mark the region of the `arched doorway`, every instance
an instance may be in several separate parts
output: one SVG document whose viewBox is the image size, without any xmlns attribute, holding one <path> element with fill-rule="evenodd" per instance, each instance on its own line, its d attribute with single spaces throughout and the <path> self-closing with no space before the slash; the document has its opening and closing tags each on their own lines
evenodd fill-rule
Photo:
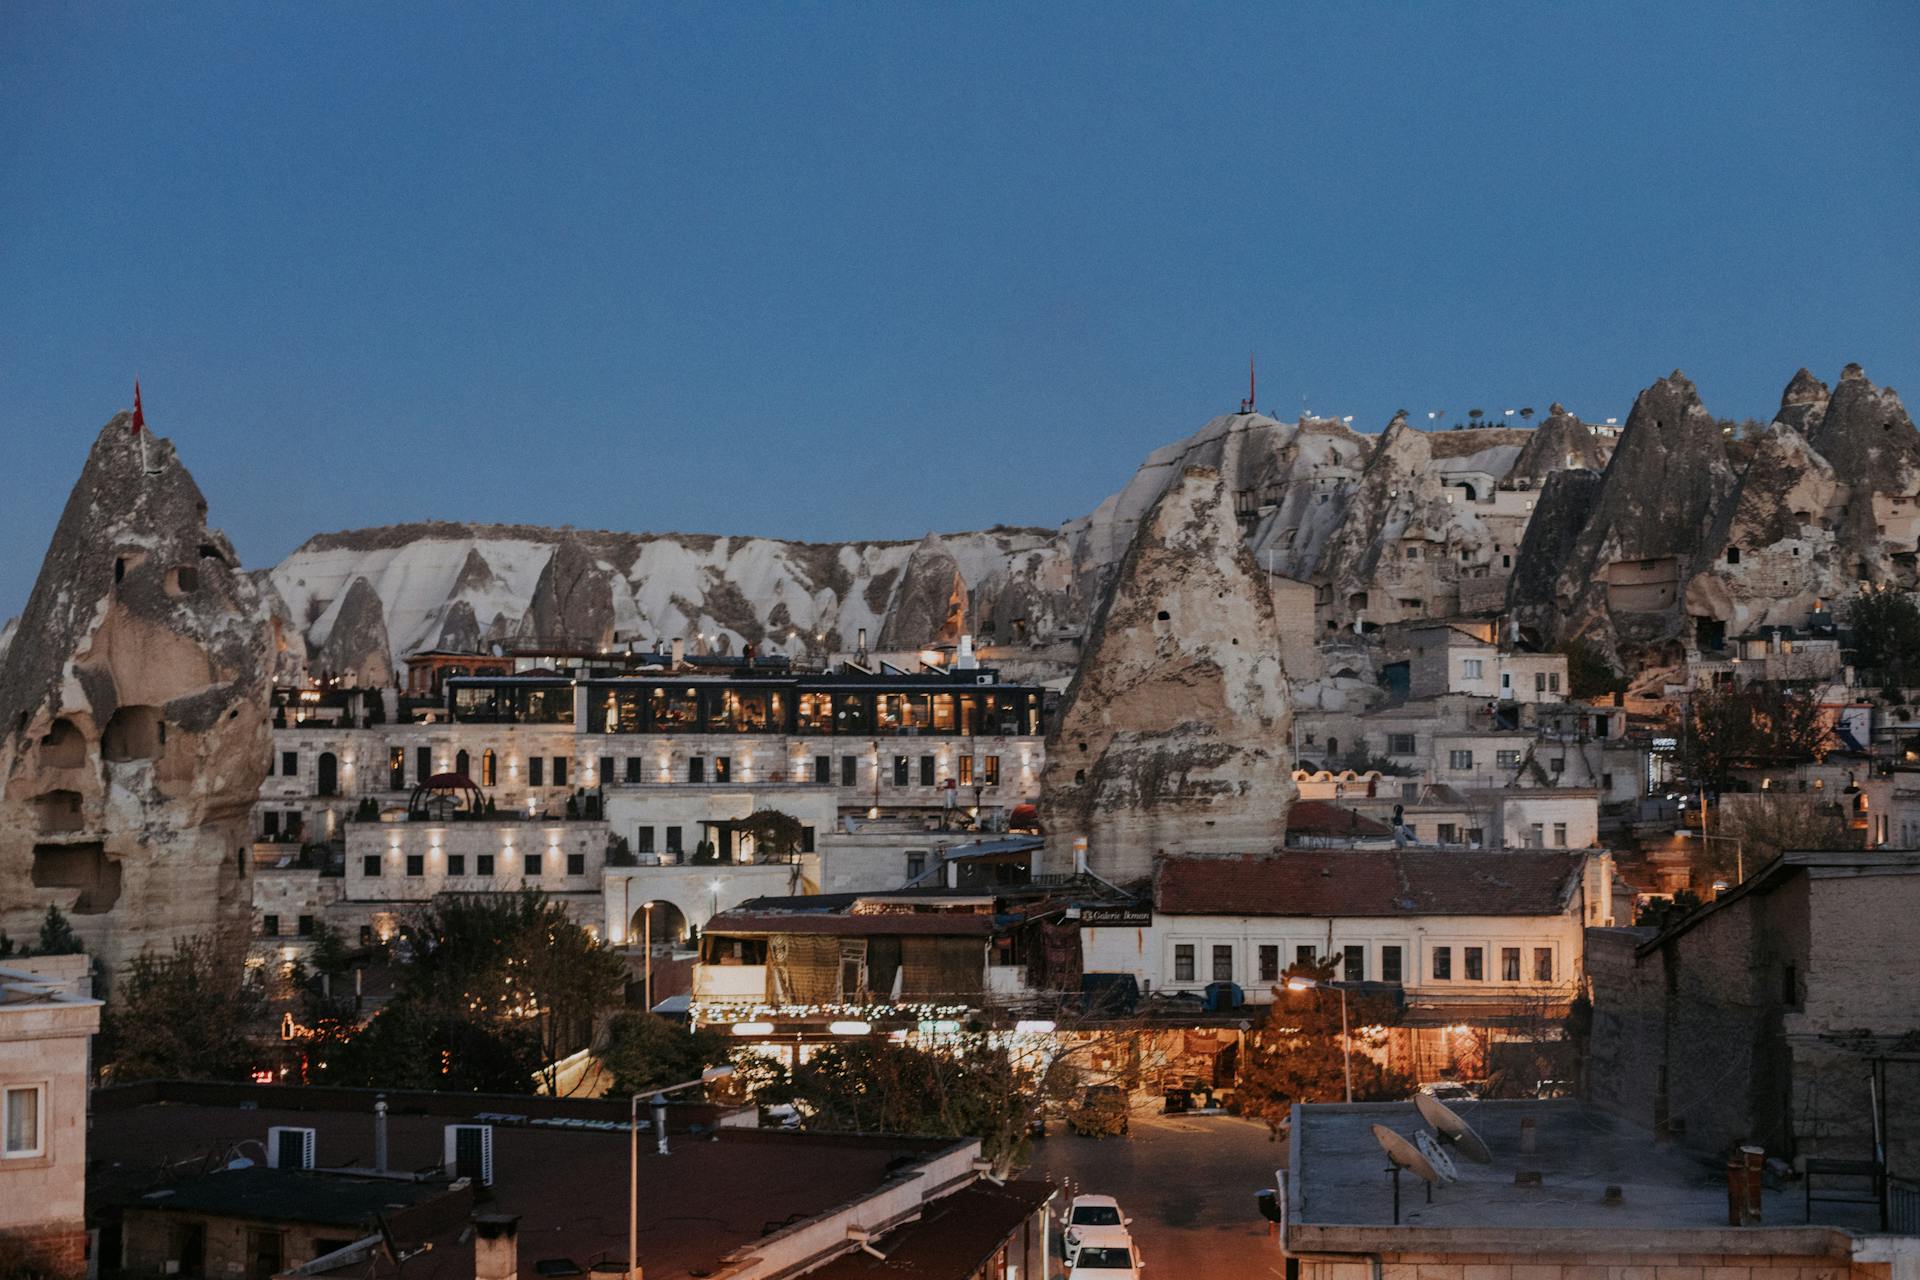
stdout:
<svg viewBox="0 0 1920 1280">
<path fill-rule="evenodd" d="M 651 916 L 650 935 L 654 945 L 680 946 L 686 942 L 689 930 L 687 917 L 676 905 L 666 899 L 655 899 L 636 908 L 629 923 L 629 940 L 633 946 L 642 946 L 649 935 L 648 917 Z"/>
<path fill-rule="evenodd" d="M 321 796 L 336 796 L 339 790 L 337 757 L 331 752 L 322 752 L 318 758 L 317 765 L 317 780 L 316 791 Z"/>
<path fill-rule="evenodd" d="M 472 778 L 469 770 L 470 762 L 470 757 L 467 750 L 463 749 L 456 753 L 453 772 L 465 778 Z"/>
</svg>

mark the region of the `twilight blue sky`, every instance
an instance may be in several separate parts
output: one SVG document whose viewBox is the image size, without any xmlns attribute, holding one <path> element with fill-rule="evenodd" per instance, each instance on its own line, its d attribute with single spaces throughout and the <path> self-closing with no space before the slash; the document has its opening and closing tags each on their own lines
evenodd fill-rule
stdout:
<svg viewBox="0 0 1920 1280">
<path fill-rule="evenodd" d="M 935 5 L 66 4 L 8 0 L 0 25 L 0 618 L 20 608 L 85 449 L 141 375 L 152 426 L 174 439 L 249 565 L 269 564 L 312 532 L 422 517 L 834 538 L 1065 520 L 1121 485 L 1144 453 L 1236 404 L 1250 348 L 1261 355 L 1263 409 L 1347 414 L 1376 431 L 1392 410 L 1566 404 L 1590 419 L 1624 415 L 1637 388 L 1678 365 L 1721 416 L 1768 416 L 1797 365 L 1831 380 L 1846 360 L 1920 398 L 1920 7 L 1911 4 Z"/>
</svg>

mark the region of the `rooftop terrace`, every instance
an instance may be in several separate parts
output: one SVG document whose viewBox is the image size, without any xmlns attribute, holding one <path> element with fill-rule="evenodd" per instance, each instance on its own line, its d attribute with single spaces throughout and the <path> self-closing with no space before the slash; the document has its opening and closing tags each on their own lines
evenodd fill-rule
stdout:
<svg viewBox="0 0 1920 1280">
<path fill-rule="evenodd" d="M 1815 1200 L 1809 1225 L 1800 1182 L 1764 1193 L 1761 1226 L 1729 1227 L 1727 1175 L 1722 1164 L 1654 1140 L 1652 1134 L 1574 1100 L 1467 1102 L 1454 1109 L 1487 1143 L 1493 1162 L 1479 1165 L 1453 1150 L 1459 1181 L 1434 1187 L 1430 1204 L 1423 1181 L 1408 1171 L 1400 1175 L 1401 1214 L 1396 1228 L 1389 1163 L 1370 1129 L 1379 1123 L 1409 1139 L 1428 1128 L 1411 1102 L 1295 1106 L 1287 1196 L 1286 1247 L 1296 1252 L 1409 1252 L 1562 1253 L 1588 1247 L 1620 1252 L 1847 1256 L 1849 1233 L 1872 1229 L 1878 1216 L 1871 1206 Z M 1522 1152 L 1522 1121 L 1534 1120 L 1534 1150 Z M 1537 1186 L 1515 1180 L 1521 1172 L 1539 1174 Z M 1606 1201 L 1608 1187 L 1620 1188 L 1618 1203 Z"/>
</svg>

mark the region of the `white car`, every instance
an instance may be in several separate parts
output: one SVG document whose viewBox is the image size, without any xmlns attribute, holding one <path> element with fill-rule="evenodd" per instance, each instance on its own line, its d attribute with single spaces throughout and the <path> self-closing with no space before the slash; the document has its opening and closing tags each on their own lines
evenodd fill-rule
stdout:
<svg viewBox="0 0 1920 1280">
<path fill-rule="evenodd" d="M 1066 1273 L 1070 1280 L 1137 1280 L 1145 1266 L 1125 1226 L 1078 1227 L 1079 1239 L 1069 1255 Z"/>
<path fill-rule="evenodd" d="M 1124 1229 L 1130 1225 L 1132 1219 L 1124 1217 L 1114 1197 L 1100 1195 L 1079 1195 L 1070 1202 L 1065 1220 L 1063 1238 L 1067 1260 L 1071 1264 L 1079 1245 L 1081 1237 L 1087 1229 Z"/>
</svg>

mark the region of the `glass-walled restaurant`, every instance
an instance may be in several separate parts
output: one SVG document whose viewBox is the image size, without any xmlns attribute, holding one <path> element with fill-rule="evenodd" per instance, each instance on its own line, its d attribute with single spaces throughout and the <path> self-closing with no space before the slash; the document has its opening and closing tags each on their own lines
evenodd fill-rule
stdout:
<svg viewBox="0 0 1920 1280">
<path fill-rule="evenodd" d="M 585 732 L 617 734 L 776 734 L 810 736 L 1039 736 L 1044 732 L 1043 689 L 940 680 L 874 681 L 710 679 L 622 677 L 587 681 Z M 572 682 L 478 678 L 450 682 L 452 716 L 462 722 L 571 723 L 574 716 Z"/>
</svg>

